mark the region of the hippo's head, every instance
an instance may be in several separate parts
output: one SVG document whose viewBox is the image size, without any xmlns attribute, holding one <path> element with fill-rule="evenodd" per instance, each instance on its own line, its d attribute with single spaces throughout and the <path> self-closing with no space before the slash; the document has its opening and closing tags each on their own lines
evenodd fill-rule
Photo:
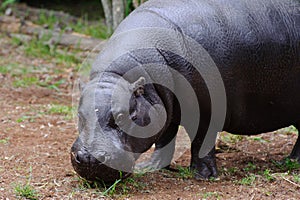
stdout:
<svg viewBox="0 0 300 200">
<path fill-rule="evenodd" d="M 162 103 L 155 90 L 152 84 L 145 84 L 145 79 L 142 77 L 132 83 L 116 75 L 104 75 L 101 79 L 91 81 L 82 89 L 78 112 L 78 124 L 79 136 L 71 148 L 71 158 L 72 164 L 76 172 L 81 176 L 89 180 L 94 180 L 99 179 L 107 182 L 111 182 L 117 179 L 129 176 L 132 172 L 134 167 L 135 161 L 141 153 L 150 148 L 159 135 L 159 132 L 163 126 L 165 115 L 160 106 L 154 106 Z"/>
</svg>

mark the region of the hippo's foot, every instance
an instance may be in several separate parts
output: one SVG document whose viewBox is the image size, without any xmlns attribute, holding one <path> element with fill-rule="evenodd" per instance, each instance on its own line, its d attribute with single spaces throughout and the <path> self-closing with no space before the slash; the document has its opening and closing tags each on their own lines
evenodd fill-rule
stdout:
<svg viewBox="0 0 300 200">
<path fill-rule="evenodd" d="M 298 161 L 299 164 L 300 162 L 300 136 L 298 136 L 297 140 L 289 157 L 287 158 Z M 298 125 L 295 125 L 298 130 L 299 133 L 300 131 L 300 124 L 296 124 Z"/>
<path fill-rule="evenodd" d="M 152 159 L 149 161 L 143 162 L 136 164 L 135 169 L 134 167 L 134 172 L 141 173 L 149 172 L 152 171 L 159 170 L 166 167 L 166 169 L 169 165 L 166 166 L 159 161 L 153 161 Z"/>
<path fill-rule="evenodd" d="M 207 180 L 211 178 L 216 178 L 217 176 L 217 169 L 215 157 L 214 152 L 214 150 L 213 150 L 206 156 L 202 158 L 198 158 L 198 155 L 192 158 L 191 166 L 190 167 L 191 169 L 194 173 L 194 178 L 197 180 Z"/>
<path fill-rule="evenodd" d="M 171 142 L 166 146 L 162 148 L 156 148 L 151 156 L 151 157 L 150 161 L 147 161 L 136 164 L 135 167 L 134 171 L 143 171 L 141 172 L 153 171 L 158 170 L 164 168 L 168 168 L 171 162 L 174 153 L 175 147 L 174 149 L 175 144 L 175 140 Z"/>
</svg>

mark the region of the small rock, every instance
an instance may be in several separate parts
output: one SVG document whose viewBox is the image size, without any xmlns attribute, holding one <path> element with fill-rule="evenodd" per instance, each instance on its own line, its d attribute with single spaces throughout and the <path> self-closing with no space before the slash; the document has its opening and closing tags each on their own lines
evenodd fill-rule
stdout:
<svg viewBox="0 0 300 200">
<path fill-rule="evenodd" d="M 72 27 L 67 26 L 64 30 L 65 30 L 65 33 L 72 33 L 73 31 Z"/>
<path fill-rule="evenodd" d="M 5 11 L 5 15 L 7 16 L 11 16 L 12 14 L 13 13 L 11 8 L 7 8 Z"/>
<path fill-rule="evenodd" d="M 12 37 L 14 37 L 20 40 L 24 43 L 30 42 L 29 41 L 33 38 L 31 36 L 22 34 L 17 34 L 13 33 L 9 35 Z"/>
</svg>

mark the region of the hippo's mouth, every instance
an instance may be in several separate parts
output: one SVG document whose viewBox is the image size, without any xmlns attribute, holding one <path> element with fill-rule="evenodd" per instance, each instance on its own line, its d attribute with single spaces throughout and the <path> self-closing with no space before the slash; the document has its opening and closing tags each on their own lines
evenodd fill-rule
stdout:
<svg viewBox="0 0 300 200">
<path fill-rule="evenodd" d="M 92 162 L 84 163 L 79 161 L 76 157 L 76 153 L 72 152 L 71 153 L 71 162 L 75 171 L 82 177 L 88 180 L 93 181 L 103 181 L 107 183 L 112 183 L 119 179 L 124 179 L 130 176 L 132 174 L 129 172 L 125 172 L 119 171 L 108 166 L 99 161 L 95 158 L 91 158 Z"/>
</svg>

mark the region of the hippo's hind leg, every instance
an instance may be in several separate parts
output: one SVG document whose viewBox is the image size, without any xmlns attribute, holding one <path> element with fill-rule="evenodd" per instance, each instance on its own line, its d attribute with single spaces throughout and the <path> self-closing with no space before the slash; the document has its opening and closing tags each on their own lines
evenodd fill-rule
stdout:
<svg viewBox="0 0 300 200">
<path fill-rule="evenodd" d="M 139 170 L 144 170 L 142 169 L 149 170 L 155 170 L 167 167 L 169 167 L 170 164 L 175 150 L 175 146 L 176 136 L 179 126 L 179 124 L 171 124 L 166 130 L 166 134 L 163 135 L 155 144 L 155 149 L 153 153 L 149 162 L 143 162 L 136 165 L 136 169 Z"/>
<path fill-rule="evenodd" d="M 212 177 L 217 177 L 217 169 L 215 155 L 215 147 L 213 147 L 211 151 L 205 157 L 201 158 L 199 158 L 199 149 L 197 145 L 193 145 L 192 143 L 192 149 L 191 166 L 190 164 L 191 170 L 195 171 L 194 172 L 194 175 L 195 179 L 199 180 L 204 179 L 208 179 Z"/>
<path fill-rule="evenodd" d="M 206 125 L 200 125 L 196 136 L 193 140 L 191 146 L 191 162 L 190 167 L 194 174 L 195 179 L 199 180 L 208 179 L 212 177 L 217 177 L 217 170 L 215 154 L 215 146 L 213 146 L 209 153 L 204 157 L 200 158 L 199 156 L 199 152 L 205 137 L 207 130 Z"/>
<path fill-rule="evenodd" d="M 298 123 L 294 126 L 297 128 L 298 132 L 298 137 L 296 142 L 291 153 L 289 157 L 292 159 L 294 159 L 298 161 L 300 164 L 300 135 L 299 137 L 300 133 L 299 135 L 300 131 L 300 123 Z"/>
</svg>

